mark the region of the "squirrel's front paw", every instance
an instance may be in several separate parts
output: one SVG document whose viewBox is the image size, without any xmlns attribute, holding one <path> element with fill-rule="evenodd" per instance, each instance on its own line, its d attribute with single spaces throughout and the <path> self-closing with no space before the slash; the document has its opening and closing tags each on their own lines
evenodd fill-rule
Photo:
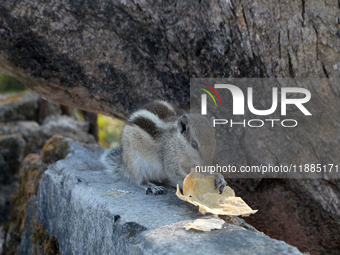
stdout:
<svg viewBox="0 0 340 255">
<path fill-rule="evenodd" d="M 219 189 L 219 194 L 222 194 L 224 190 L 225 186 L 226 188 L 227 183 L 224 179 L 224 178 L 221 174 L 217 174 L 216 176 L 215 183 L 215 188 L 218 189 Z"/>
<path fill-rule="evenodd" d="M 153 185 L 152 186 L 148 186 L 145 191 L 147 195 L 148 193 L 149 195 L 149 192 L 153 193 L 154 195 L 163 194 L 165 193 L 165 190 L 163 186 L 159 186 Z"/>
<path fill-rule="evenodd" d="M 164 187 L 155 185 L 154 183 L 147 181 L 145 182 L 143 182 L 138 185 L 142 187 L 146 190 L 145 191 L 146 194 L 153 193 L 154 195 L 163 194 L 165 193 L 165 191 Z"/>
</svg>

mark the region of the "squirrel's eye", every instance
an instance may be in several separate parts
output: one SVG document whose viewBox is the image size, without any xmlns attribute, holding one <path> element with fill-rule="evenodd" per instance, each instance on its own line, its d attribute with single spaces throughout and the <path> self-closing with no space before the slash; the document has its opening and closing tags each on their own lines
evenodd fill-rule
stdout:
<svg viewBox="0 0 340 255">
<path fill-rule="evenodd" d="M 194 140 L 191 142 L 191 146 L 195 149 L 198 150 L 198 144 L 196 140 Z"/>
</svg>

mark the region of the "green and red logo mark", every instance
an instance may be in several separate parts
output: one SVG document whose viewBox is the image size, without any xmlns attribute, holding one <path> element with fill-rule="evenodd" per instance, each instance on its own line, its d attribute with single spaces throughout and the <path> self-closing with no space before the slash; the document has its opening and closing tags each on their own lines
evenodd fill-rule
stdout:
<svg viewBox="0 0 340 255">
<path fill-rule="evenodd" d="M 220 97 L 219 95 L 214 88 L 207 84 L 203 83 L 196 82 L 199 84 L 202 84 L 203 85 L 212 91 L 217 97 L 218 98 L 221 105 L 222 107 L 222 102 Z M 213 100 L 215 104 L 216 107 L 217 105 L 216 101 L 215 99 L 211 92 L 204 88 L 200 87 L 198 88 L 200 89 L 208 94 Z"/>
</svg>

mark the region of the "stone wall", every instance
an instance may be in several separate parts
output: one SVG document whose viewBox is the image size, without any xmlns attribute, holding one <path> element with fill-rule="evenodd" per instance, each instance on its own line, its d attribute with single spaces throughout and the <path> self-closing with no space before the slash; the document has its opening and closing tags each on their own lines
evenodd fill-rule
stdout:
<svg viewBox="0 0 340 255">
<path fill-rule="evenodd" d="M 7 232 L 6 247 L 18 247 L 13 251 L 22 254 L 52 254 L 60 254 L 216 254 L 301 254 L 298 249 L 283 242 L 271 238 L 256 230 L 239 218 L 225 218 L 226 222 L 221 230 L 214 230 L 210 232 L 189 232 L 184 229 L 184 225 L 198 218 L 205 218 L 216 217 L 211 215 L 203 216 L 198 212 L 198 208 L 177 198 L 174 189 L 168 187 L 166 195 L 146 195 L 143 189 L 131 183 L 121 180 L 114 179 L 103 172 L 103 166 L 98 160 L 103 150 L 97 146 L 79 143 L 60 137 L 54 136 L 44 147 L 41 157 L 33 156 L 27 156 L 19 173 L 29 173 L 25 176 L 21 175 L 23 181 L 33 177 L 31 182 L 22 182 L 26 190 L 32 191 L 24 199 L 26 214 L 20 218 L 20 211 L 16 210 L 19 222 L 13 222 L 9 229 L 18 231 Z M 21 240 L 16 244 L 7 240 L 15 240 L 15 235 L 19 230 L 21 234 Z"/>
</svg>

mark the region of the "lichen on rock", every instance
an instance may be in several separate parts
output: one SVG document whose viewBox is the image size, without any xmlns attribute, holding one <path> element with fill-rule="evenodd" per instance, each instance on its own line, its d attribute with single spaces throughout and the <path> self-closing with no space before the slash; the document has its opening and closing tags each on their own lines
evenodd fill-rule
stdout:
<svg viewBox="0 0 340 255">
<path fill-rule="evenodd" d="M 66 157 L 69 152 L 69 146 L 65 137 L 54 135 L 51 139 L 46 142 L 42 150 L 42 162 L 47 163 L 45 164 L 50 164 L 55 162 Z"/>
<path fill-rule="evenodd" d="M 4 230 L 6 234 L 6 241 L 4 245 L 3 252 L 6 254 L 17 254 L 21 239 L 21 236 L 26 226 L 26 219 L 28 206 L 32 198 L 37 194 L 39 183 L 41 179 L 43 172 L 47 169 L 47 165 L 41 161 L 39 155 L 30 154 L 25 158 L 21 167 L 19 171 L 19 180 L 20 184 L 19 189 L 17 193 L 13 198 L 13 202 L 11 216 L 10 221 L 4 225 Z"/>
</svg>

